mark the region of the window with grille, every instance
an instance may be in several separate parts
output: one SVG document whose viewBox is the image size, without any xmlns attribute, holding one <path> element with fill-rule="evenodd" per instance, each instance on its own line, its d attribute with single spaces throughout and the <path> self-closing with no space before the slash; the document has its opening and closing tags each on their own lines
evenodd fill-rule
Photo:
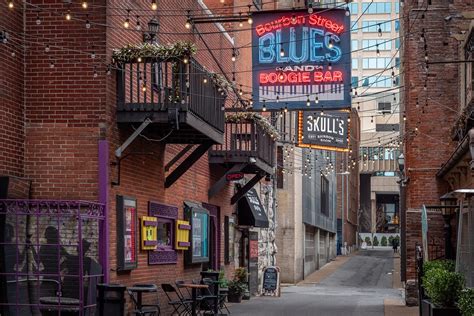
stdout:
<svg viewBox="0 0 474 316">
<path fill-rule="evenodd" d="M 379 102 L 378 105 L 378 111 L 382 113 L 391 113 L 391 103 L 389 102 Z"/>
</svg>

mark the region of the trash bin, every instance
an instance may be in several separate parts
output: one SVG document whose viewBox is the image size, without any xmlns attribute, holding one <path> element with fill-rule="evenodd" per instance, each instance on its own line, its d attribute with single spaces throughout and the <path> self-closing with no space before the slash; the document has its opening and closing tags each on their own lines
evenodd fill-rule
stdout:
<svg viewBox="0 0 474 316">
<path fill-rule="evenodd" d="M 97 284 L 97 291 L 98 294 L 97 299 L 97 315 L 101 316 L 108 315 L 124 315 L 125 297 L 125 292 L 126 288 L 124 285 L 116 284 Z"/>
</svg>

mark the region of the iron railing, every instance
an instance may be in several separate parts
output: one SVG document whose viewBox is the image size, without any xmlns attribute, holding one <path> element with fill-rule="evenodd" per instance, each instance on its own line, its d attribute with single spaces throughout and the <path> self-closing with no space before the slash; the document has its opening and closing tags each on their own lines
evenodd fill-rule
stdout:
<svg viewBox="0 0 474 316">
<path fill-rule="evenodd" d="M 0 315 L 37 315 L 43 311 L 72 312 L 78 315 L 93 315 L 96 303 L 96 284 L 103 282 L 103 270 L 100 264 L 104 249 L 99 236 L 103 235 L 104 205 L 87 201 L 41 200 L 0 200 L 0 254 Z"/>
<path fill-rule="evenodd" d="M 261 160 L 270 166 L 275 166 L 275 140 L 261 127 L 253 120 L 246 121 L 234 123 L 229 122 L 225 124 L 225 139 L 223 144 L 214 145 L 210 151 L 210 155 L 220 156 L 224 155 L 226 160 L 231 163 L 234 158 L 240 161 L 253 157 Z"/>
<path fill-rule="evenodd" d="M 170 109 L 177 109 L 181 112 L 189 111 L 219 131 L 223 132 L 224 126 L 224 115 L 223 106 L 225 102 L 227 92 L 213 83 L 212 76 L 196 61 L 192 59 L 186 64 L 179 60 L 171 60 L 143 59 L 142 62 L 125 63 L 118 65 L 117 78 L 117 112 L 139 112 L 151 114 L 161 112 L 166 112 Z"/>
</svg>

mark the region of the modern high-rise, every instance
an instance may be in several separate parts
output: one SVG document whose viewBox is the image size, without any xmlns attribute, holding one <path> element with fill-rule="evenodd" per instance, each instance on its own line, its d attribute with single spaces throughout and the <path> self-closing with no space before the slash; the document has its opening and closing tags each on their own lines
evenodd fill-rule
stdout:
<svg viewBox="0 0 474 316">
<path fill-rule="evenodd" d="M 394 234 L 398 232 L 399 214 L 399 190 L 397 182 L 397 159 L 399 155 L 399 127 L 400 120 L 398 79 L 400 63 L 399 52 L 400 45 L 399 24 L 399 15 L 400 5 L 398 1 L 379 1 L 357 0 L 349 4 L 351 19 L 352 83 L 352 89 L 353 99 L 352 106 L 358 110 L 361 123 L 361 133 L 359 159 L 360 181 L 360 232 L 371 233 L 387 233 Z"/>
</svg>

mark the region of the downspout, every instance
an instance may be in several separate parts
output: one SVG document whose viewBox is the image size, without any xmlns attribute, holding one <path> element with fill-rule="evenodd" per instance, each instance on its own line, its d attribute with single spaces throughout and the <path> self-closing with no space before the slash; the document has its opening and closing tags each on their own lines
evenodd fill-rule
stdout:
<svg viewBox="0 0 474 316">
<path fill-rule="evenodd" d="M 98 145 L 98 165 L 99 181 L 98 185 L 99 197 L 99 203 L 104 204 L 104 210 L 103 214 L 104 218 L 101 222 L 99 230 L 99 260 L 103 268 L 104 283 L 109 283 L 109 217 L 108 206 L 109 184 L 108 161 L 109 163 L 109 144 L 107 140 L 101 138 Z"/>
</svg>

